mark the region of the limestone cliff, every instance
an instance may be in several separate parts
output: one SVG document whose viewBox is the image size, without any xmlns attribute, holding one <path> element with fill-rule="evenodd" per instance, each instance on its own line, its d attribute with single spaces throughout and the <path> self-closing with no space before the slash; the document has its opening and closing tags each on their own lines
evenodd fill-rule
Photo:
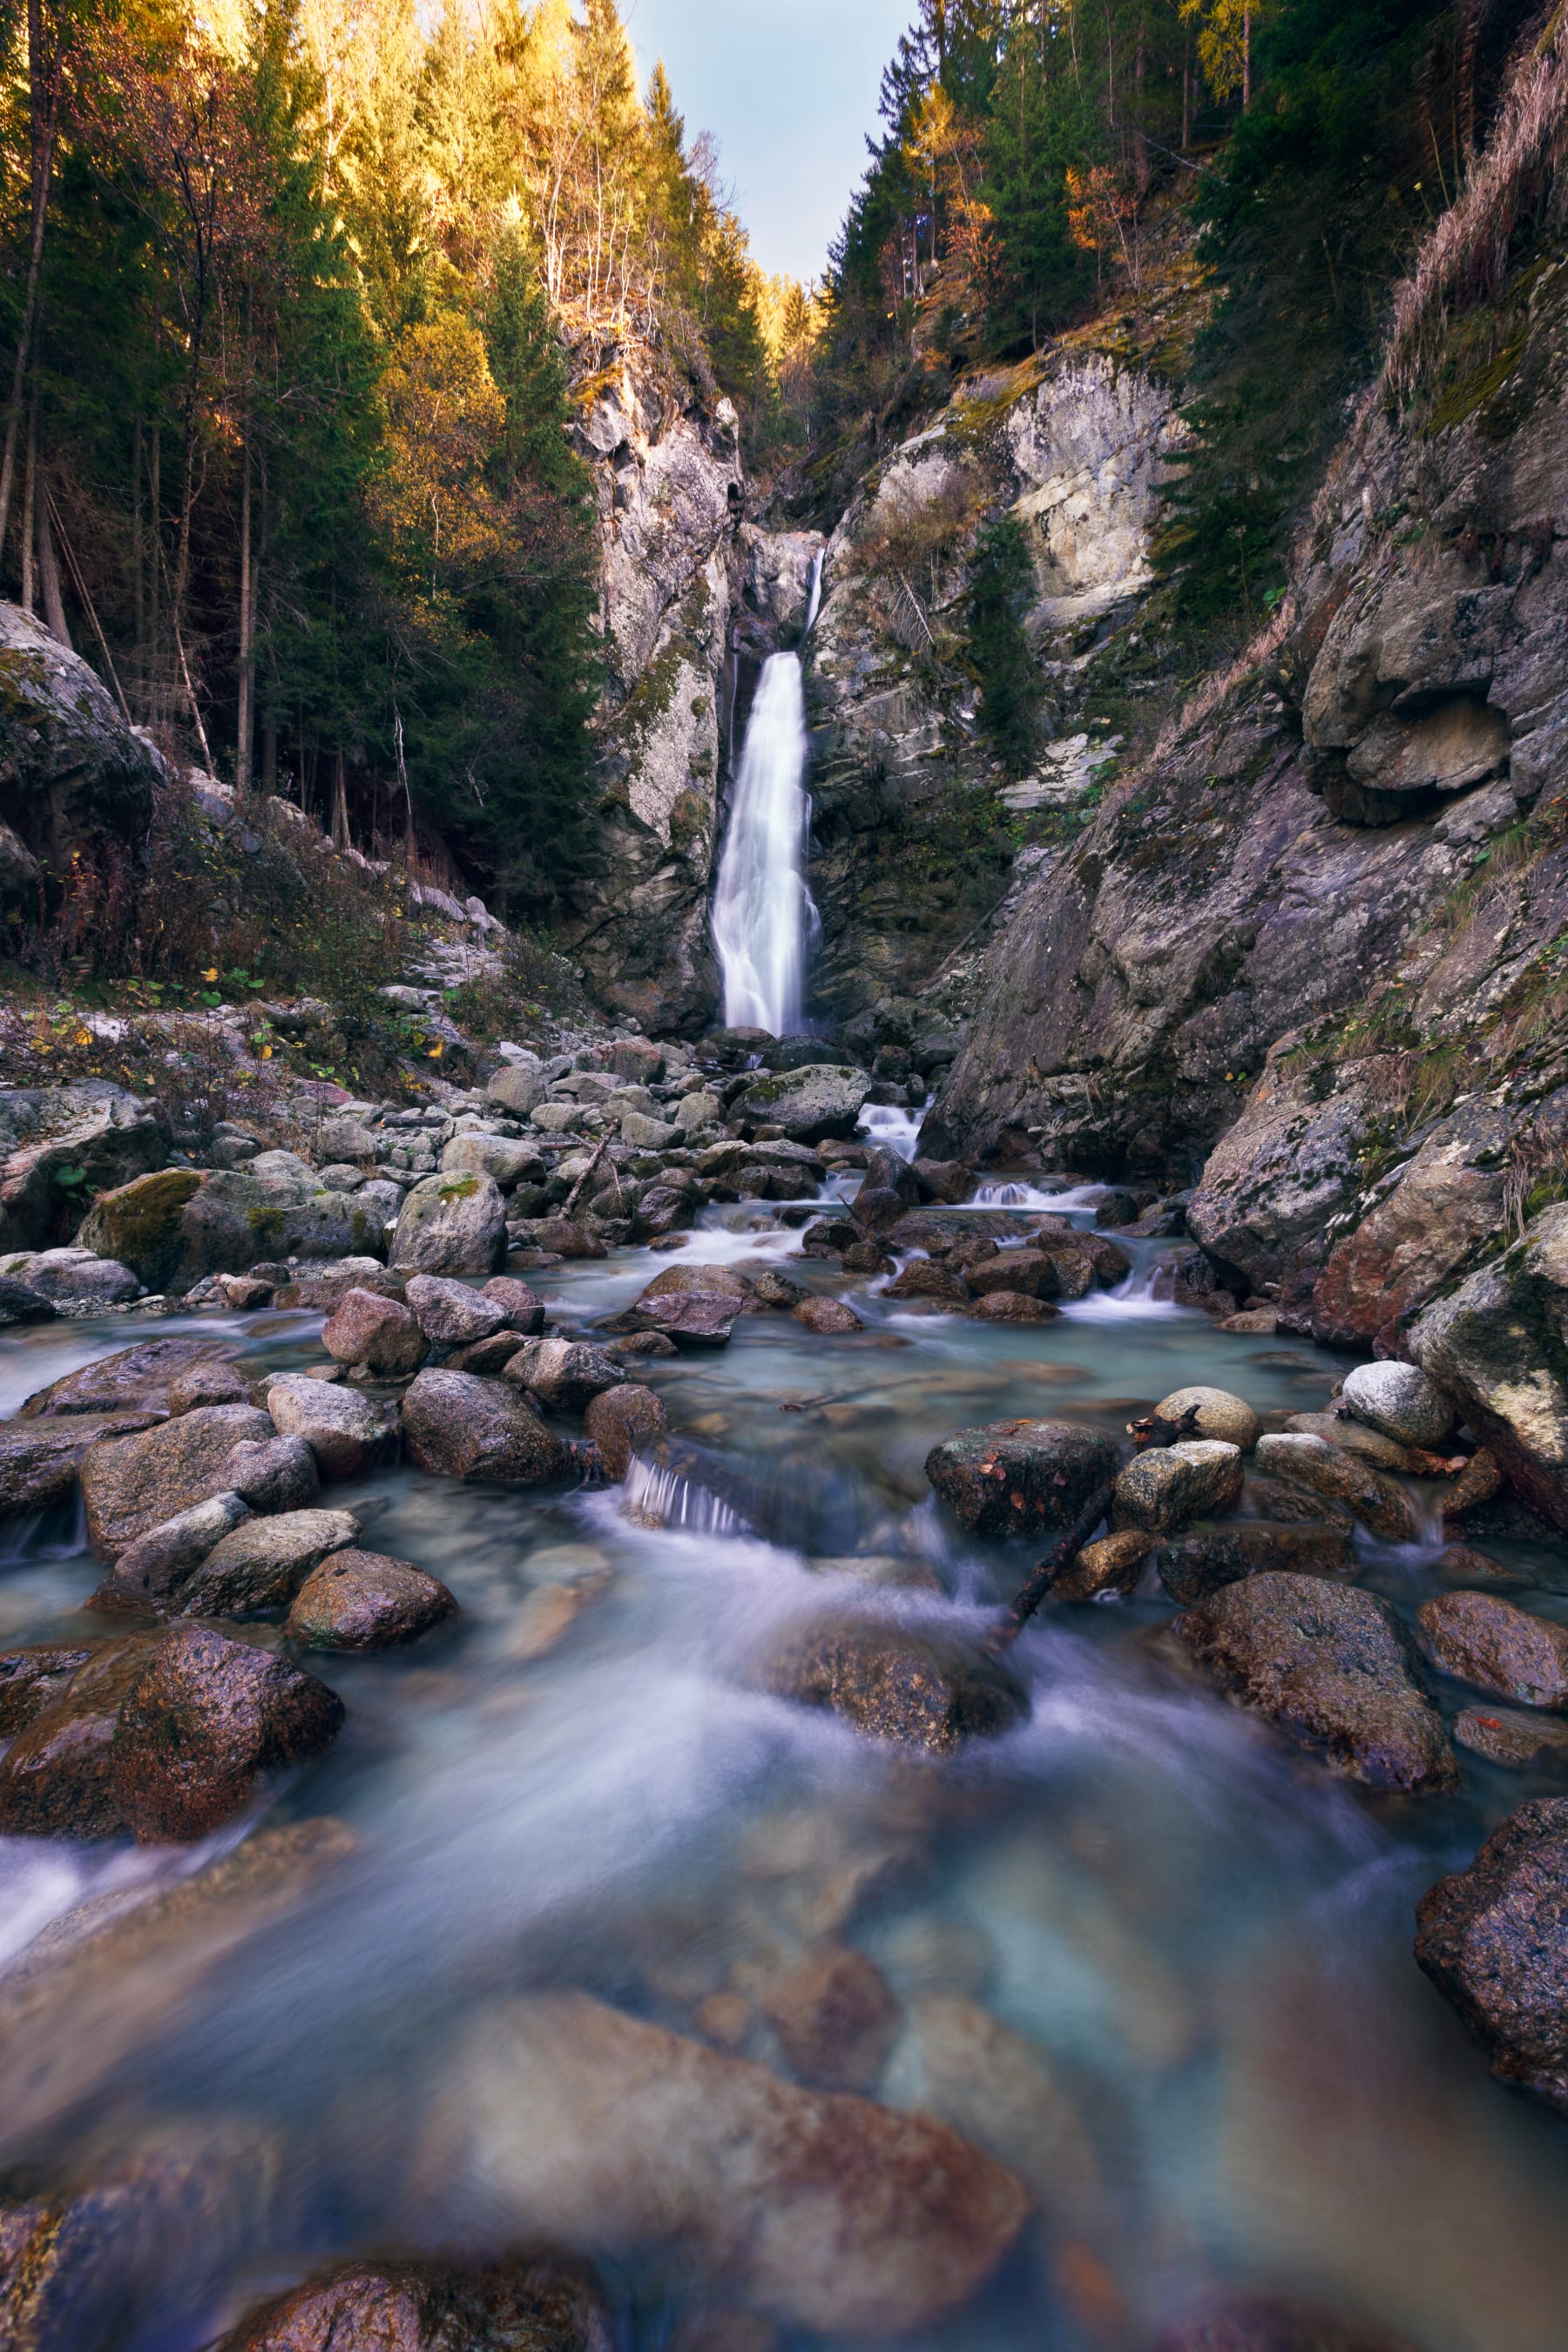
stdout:
<svg viewBox="0 0 1568 2352">
<path fill-rule="evenodd" d="M 1559 197 L 1502 298 L 1452 328 L 1404 399 L 1386 382 L 1364 405 L 1306 532 L 1281 624 L 1170 728 L 1152 756 L 1112 790 L 1077 845 L 1040 877 L 990 953 L 977 1016 L 926 1134 L 928 1150 L 1036 1150 L 1047 1163 L 1197 1185 L 1188 1222 L 1211 1253 L 1323 1339 L 1396 1346 L 1412 1313 L 1500 1239 L 1509 1220 L 1560 1188 L 1568 1160 L 1568 1070 L 1560 957 L 1568 929 L 1568 828 L 1562 790 L 1568 727 L 1568 554 L 1561 509 L 1568 452 L 1563 401 L 1568 295 Z"/>
</svg>

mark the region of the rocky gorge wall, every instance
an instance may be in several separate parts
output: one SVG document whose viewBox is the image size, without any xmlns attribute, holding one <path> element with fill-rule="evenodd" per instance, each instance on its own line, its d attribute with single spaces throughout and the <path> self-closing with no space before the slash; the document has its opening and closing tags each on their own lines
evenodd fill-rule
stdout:
<svg viewBox="0 0 1568 2352">
<path fill-rule="evenodd" d="M 1112 790 L 1076 845 L 1039 877 L 990 950 L 974 1021 L 926 1133 L 930 1150 L 1034 1151 L 1048 1165 L 1191 1184 L 1190 1231 L 1222 1265 L 1322 1339 L 1397 1349 L 1414 1315 L 1559 1188 L 1568 1105 L 1559 963 L 1568 909 L 1562 779 L 1568 725 L 1568 564 L 1559 511 L 1568 452 L 1562 361 L 1568 324 L 1559 205 L 1542 253 L 1478 341 L 1455 341 L 1416 398 L 1367 404 L 1318 504 L 1279 627 L 1170 728 L 1152 756 Z"/>
</svg>

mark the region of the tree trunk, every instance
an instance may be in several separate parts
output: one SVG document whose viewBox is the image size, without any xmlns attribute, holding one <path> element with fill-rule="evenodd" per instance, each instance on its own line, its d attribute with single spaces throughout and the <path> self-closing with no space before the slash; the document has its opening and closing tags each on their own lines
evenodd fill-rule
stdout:
<svg viewBox="0 0 1568 2352">
<path fill-rule="evenodd" d="M 252 569 L 252 494 L 250 443 L 247 425 L 242 450 L 242 481 L 239 559 L 240 579 L 237 719 L 236 760 L 236 789 L 244 795 L 251 786 L 254 683 L 253 645 L 254 604 Z"/>
<path fill-rule="evenodd" d="M 341 748 L 335 756 L 331 831 L 333 845 L 341 852 L 350 847 L 350 838 L 346 795 L 345 762 Z"/>
<path fill-rule="evenodd" d="M 38 563 L 45 616 L 48 628 L 60 643 L 69 648 L 72 643 L 62 597 L 60 578 L 51 530 L 47 488 L 45 484 L 37 499 Z"/>
<path fill-rule="evenodd" d="M 46 63 L 42 0 L 27 0 L 28 45 L 31 225 L 26 279 L 0 469 L 0 548 L 4 547 L 14 487 L 16 446 L 36 326 L 52 160 L 58 113 L 59 64 L 58 42 L 54 56 Z"/>
<path fill-rule="evenodd" d="M 1246 0 L 1243 10 L 1243 111 L 1249 111 L 1252 94 L 1251 49 L 1252 11 L 1250 0 Z"/>
<path fill-rule="evenodd" d="M 21 604 L 29 614 L 34 611 L 35 592 L 37 436 L 37 393 L 28 404 L 26 450 L 21 555 Z"/>
</svg>

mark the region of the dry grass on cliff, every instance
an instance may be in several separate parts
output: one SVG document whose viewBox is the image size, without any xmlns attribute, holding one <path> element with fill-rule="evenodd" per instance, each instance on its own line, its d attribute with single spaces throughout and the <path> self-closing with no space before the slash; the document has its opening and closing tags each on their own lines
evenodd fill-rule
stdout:
<svg viewBox="0 0 1568 2352">
<path fill-rule="evenodd" d="M 1438 349 L 1454 317 L 1498 292 L 1506 278 L 1511 240 L 1521 223 L 1539 217 L 1568 147 L 1568 8 L 1559 0 L 1543 28 L 1523 48 L 1510 77 L 1487 149 L 1471 169 L 1458 195 L 1426 239 L 1412 274 L 1396 289 L 1380 387 L 1385 394 L 1407 394 Z"/>
</svg>

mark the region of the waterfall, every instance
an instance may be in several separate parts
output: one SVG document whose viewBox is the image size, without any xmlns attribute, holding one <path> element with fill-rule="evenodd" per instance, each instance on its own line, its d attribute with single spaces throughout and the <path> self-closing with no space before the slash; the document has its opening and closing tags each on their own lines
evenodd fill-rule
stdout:
<svg viewBox="0 0 1568 2352">
<path fill-rule="evenodd" d="M 806 943 L 817 918 L 803 873 L 810 806 L 804 786 L 807 751 L 802 669 L 795 653 L 773 655 L 763 667 L 746 730 L 715 892 L 712 929 L 722 976 L 726 1025 L 762 1028 L 780 1036 L 800 1030 Z"/>
<path fill-rule="evenodd" d="M 803 644 L 811 634 L 820 607 L 824 562 L 826 550 L 826 546 L 817 551 L 813 562 L 808 596 L 808 607 L 803 633 Z"/>
</svg>

